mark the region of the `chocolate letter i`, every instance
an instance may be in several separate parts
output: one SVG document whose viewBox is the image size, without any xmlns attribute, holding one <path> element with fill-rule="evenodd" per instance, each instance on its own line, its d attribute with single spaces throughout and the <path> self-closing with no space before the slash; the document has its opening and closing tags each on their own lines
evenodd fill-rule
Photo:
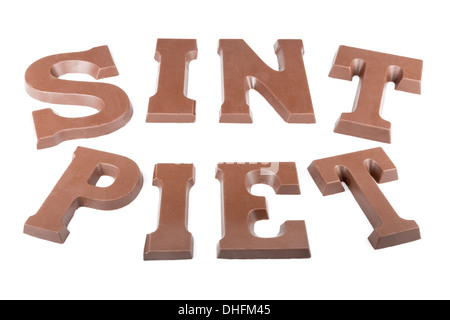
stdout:
<svg viewBox="0 0 450 320">
<path fill-rule="evenodd" d="M 157 230 L 153 233 L 147 236 L 144 252 L 144 260 L 172 260 L 193 259 L 193 238 L 187 227 L 188 219 L 188 206 L 189 192 L 195 181 L 195 167 L 191 164 L 157 164 L 155 168 L 153 180 L 153 185 L 160 187 L 160 203 L 159 222 Z"/>
<path fill-rule="evenodd" d="M 147 117 L 147 122 L 180 123 L 184 123 L 195 122 L 196 116 L 196 101 L 187 98 L 188 78 L 189 63 L 197 58 L 197 45 L 196 40 L 190 39 L 158 39 L 155 58 L 159 63 L 159 70 L 158 85 L 156 94 L 150 98 Z"/>
</svg>

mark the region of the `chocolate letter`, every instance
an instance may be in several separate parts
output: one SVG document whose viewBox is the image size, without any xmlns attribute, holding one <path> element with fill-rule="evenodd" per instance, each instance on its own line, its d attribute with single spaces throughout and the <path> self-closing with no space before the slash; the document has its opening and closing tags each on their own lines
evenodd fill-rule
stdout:
<svg viewBox="0 0 450 320">
<path fill-rule="evenodd" d="M 252 118 L 249 108 L 248 93 L 249 89 L 255 89 L 268 101 L 285 121 L 291 123 L 316 123 L 303 60 L 303 45 L 302 40 L 279 40 L 275 45 L 275 52 L 278 57 L 280 71 L 276 71 L 267 66 L 252 50 L 243 40 L 223 40 L 219 41 L 219 55 L 221 56 L 224 100 L 221 110 L 220 122 L 252 123 Z"/>
<path fill-rule="evenodd" d="M 107 46 L 102 46 L 83 52 L 60 54 L 44 58 L 32 64 L 25 73 L 26 90 L 33 98 L 45 102 L 56 104 L 88 106 L 97 109 L 99 112 L 90 116 L 77 118 L 67 118 L 56 115 L 51 109 L 44 109 L 33 112 L 35 127 L 38 140 L 37 148 L 40 149 L 54 146 L 65 140 L 95 137 L 113 132 L 124 126 L 131 119 L 132 111 L 128 97 L 120 88 L 110 84 L 63 80 L 57 78 L 68 73 L 87 73 L 96 79 L 100 79 L 119 75 Z"/>
<path fill-rule="evenodd" d="M 289 221 L 282 225 L 279 236 L 274 238 L 262 238 L 255 236 L 254 225 L 258 220 L 268 220 L 268 215 L 265 197 L 253 196 L 250 192 L 251 187 L 256 184 L 266 184 L 274 188 L 277 194 L 300 194 L 300 190 L 295 163 L 273 163 L 268 165 L 258 164 L 219 164 L 216 177 L 221 182 L 222 198 L 222 229 L 223 237 L 218 246 L 218 257 L 228 259 L 268 259 L 307 258 L 311 257 L 305 225 L 305 221 Z"/>
<path fill-rule="evenodd" d="M 396 90 L 419 94 L 421 93 L 421 78 L 423 66 L 423 62 L 419 60 L 349 47 L 341 46 L 339 49 L 329 76 L 335 78 L 347 80 L 351 81 L 353 76 L 360 76 L 360 83 L 352 113 L 343 113 L 340 118 L 335 128 L 335 132 L 387 143 L 391 143 L 391 124 L 380 116 L 386 86 L 388 82 L 394 82 L 396 86 Z"/>
<path fill-rule="evenodd" d="M 32 236 L 59 243 L 64 243 L 69 233 L 67 227 L 73 217 L 76 210 L 81 206 L 102 210 L 114 210 L 125 206 L 132 202 L 140 192 L 143 182 L 143 178 L 137 165 L 130 159 L 117 155 L 80 147 L 75 150 L 73 161 L 69 166 L 37 213 L 29 218 L 25 224 L 24 232 Z M 105 188 L 95 186 L 102 175 L 110 176 L 115 179 L 114 184 Z"/>
<path fill-rule="evenodd" d="M 159 187 L 161 192 L 160 203 L 160 212 L 158 229 L 153 233 L 147 236 L 144 252 L 144 260 L 168 260 L 193 259 L 193 237 L 187 228 L 188 214 L 188 204 L 189 192 L 195 181 L 195 167 L 191 164 L 158 164 L 155 168 L 153 181 L 153 185 Z"/>
<path fill-rule="evenodd" d="M 413 221 L 408 221 L 399 217 L 378 187 L 377 183 L 383 183 L 393 181 L 398 179 L 397 171 L 394 165 L 385 153 L 381 148 L 368 150 L 314 161 L 313 161 L 308 170 L 324 196 L 325 196 L 345 191 L 341 182 L 345 182 L 372 225 L 375 229 L 369 238 L 370 242 L 375 249 L 380 249 L 413 241 L 420 239 L 420 233 L 418 225 Z"/>
<path fill-rule="evenodd" d="M 147 122 L 195 122 L 196 114 L 195 108 L 196 102 L 186 97 L 188 85 L 188 73 L 189 63 L 197 58 L 197 45 L 196 40 L 185 39 L 158 39 L 155 58 L 160 64 L 158 85 L 156 94 L 150 98 L 147 118 Z"/>
</svg>

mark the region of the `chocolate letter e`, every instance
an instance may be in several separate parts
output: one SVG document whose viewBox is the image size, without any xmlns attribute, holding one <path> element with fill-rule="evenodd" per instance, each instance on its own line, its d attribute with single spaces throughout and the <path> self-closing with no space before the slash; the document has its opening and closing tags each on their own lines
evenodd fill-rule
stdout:
<svg viewBox="0 0 450 320">
<path fill-rule="evenodd" d="M 70 73 L 84 73 L 98 79 L 119 75 L 107 46 L 100 46 L 87 51 L 54 55 L 38 60 L 29 67 L 25 74 L 26 90 L 30 96 L 41 101 L 55 104 L 88 106 L 98 110 L 97 113 L 86 117 L 72 118 L 61 117 L 48 108 L 32 112 L 38 141 L 37 148 L 41 149 L 54 146 L 65 140 L 95 137 L 108 134 L 121 128 L 131 119 L 132 111 L 128 97 L 123 90 L 111 84 L 63 80 L 57 77 Z"/>
<path fill-rule="evenodd" d="M 85 148 L 77 147 L 72 162 L 69 166 L 37 213 L 29 218 L 25 224 L 24 233 L 43 239 L 59 243 L 64 243 L 69 234 L 67 227 L 77 209 L 82 206 L 101 210 L 113 210 L 126 206 L 136 198 L 142 188 L 143 180 L 141 173 L 136 163 L 129 159 L 121 156 Z M 114 178 L 113 184 L 105 188 L 95 186 L 99 178 L 105 175 Z"/>
<path fill-rule="evenodd" d="M 218 246 L 218 258 L 229 259 L 276 259 L 307 258 L 311 257 L 306 230 L 305 221 L 289 221 L 282 225 L 279 235 L 274 238 L 262 238 L 255 235 L 254 226 L 257 221 L 269 219 L 265 198 L 252 195 L 250 190 L 254 184 L 266 184 L 272 187 L 277 194 L 300 194 L 297 172 L 295 163 L 273 163 L 268 165 L 258 164 L 218 164 L 216 178 L 221 182 L 222 200 L 222 229 L 223 237 Z"/>
</svg>

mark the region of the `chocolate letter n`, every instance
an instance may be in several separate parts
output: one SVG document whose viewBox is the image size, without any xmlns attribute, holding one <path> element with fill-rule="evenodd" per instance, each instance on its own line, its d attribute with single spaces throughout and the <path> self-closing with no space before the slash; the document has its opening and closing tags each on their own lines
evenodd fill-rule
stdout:
<svg viewBox="0 0 450 320">
<path fill-rule="evenodd" d="M 57 79 L 61 76 L 70 73 L 84 73 L 98 79 L 119 75 L 107 46 L 100 46 L 87 51 L 54 55 L 38 60 L 28 68 L 25 75 L 26 89 L 30 96 L 41 101 L 56 104 L 85 106 L 97 109 L 97 113 L 86 117 L 72 118 L 61 117 L 48 108 L 32 112 L 38 141 L 37 148 L 40 149 L 54 146 L 65 140 L 95 137 L 113 132 L 124 126 L 131 119 L 132 111 L 128 97 L 123 90 L 111 84 L 90 82 L 73 81 Z"/>
<path fill-rule="evenodd" d="M 101 210 L 114 210 L 125 206 L 132 202 L 140 192 L 143 182 L 143 178 L 137 165 L 130 159 L 117 155 L 80 147 L 75 150 L 73 161 L 69 166 L 37 213 L 29 218 L 25 224 L 24 232 L 32 236 L 58 243 L 64 243 L 69 233 L 67 227 L 74 215 L 76 209 L 83 206 Z M 104 188 L 95 186 L 103 175 L 114 177 L 115 181 L 108 187 Z"/>
<path fill-rule="evenodd" d="M 280 71 L 274 70 L 267 66 L 243 40 L 237 39 L 221 39 L 219 43 L 219 55 L 221 56 L 224 100 L 221 110 L 220 122 L 227 123 L 252 123 L 252 118 L 249 107 L 248 91 L 255 88 L 273 107 L 276 111 L 287 123 L 315 123 L 315 118 L 303 60 L 304 49 L 302 40 L 278 40 L 275 46 L 275 51 L 278 57 Z"/>
<path fill-rule="evenodd" d="M 391 143 L 391 123 L 381 118 L 380 114 L 387 82 L 394 82 L 396 86 L 396 90 L 419 94 L 421 93 L 421 80 L 423 65 L 421 60 L 392 55 L 344 46 L 341 46 L 337 54 L 331 71 L 329 76 L 335 78 L 347 80 L 352 80 L 353 76 L 360 76 L 360 83 L 352 113 L 343 113 L 337 123 L 334 132 L 387 143 Z"/>
<path fill-rule="evenodd" d="M 226 259 L 271 259 L 310 258 L 311 255 L 304 221 L 289 221 L 282 225 L 279 236 L 272 238 L 262 238 L 255 236 L 254 225 L 258 220 L 268 220 L 268 215 L 265 197 L 253 196 L 250 192 L 251 187 L 256 184 L 266 184 L 270 186 L 279 194 L 300 194 L 300 191 L 295 163 L 274 163 L 266 165 L 260 164 L 222 164 L 218 165 L 216 178 L 221 182 L 222 200 L 222 229 L 223 237 L 218 246 L 218 257 Z"/>
<path fill-rule="evenodd" d="M 313 161 L 308 170 L 324 196 L 345 191 L 341 182 L 345 182 L 375 230 L 368 239 L 375 249 L 380 249 L 421 239 L 418 225 L 413 221 L 404 220 L 398 216 L 379 188 L 377 184 L 393 181 L 398 179 L 396 167 L 381 148 L 369 150 Z"/>
</svg>

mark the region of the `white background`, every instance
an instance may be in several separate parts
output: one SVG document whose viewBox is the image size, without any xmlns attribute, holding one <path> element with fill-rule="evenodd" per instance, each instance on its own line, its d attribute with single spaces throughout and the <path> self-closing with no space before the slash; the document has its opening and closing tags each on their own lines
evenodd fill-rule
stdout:
<svg viewBox="0 0 450 320">
<path fill-rule="evenodd" d="M 448 36 L 450 23 L 444 1 L 252 1 L 248 0 L 208 1 L 41 1 L 4 1 L 0 6 L 1 51 L 0 56 L 2 112 L 1 139 L 0 298 L 5 299 L 420 299 L 449 298 L 450 275 L 448 193 L 450 189 L 447 156 L 450 112 L 448 75 L 450 71 Z M 68 141 L 49 149 L 37 150 L 31 111 L 49 107 L 65 117 L 92 114 L 87 108 L 49 105 L 30 98 L 24 90 L 24 72 L 32 62 L 52 54 L 85 50 L 108 44 L 120 73 L 118 77 L 102 80 L 120 86 L 128 94 L 134 110 L 133 118 L 125 127 L 109 135 L 91 139 Z M 283 260 L 229 261 L 216 259 L 216 246 L 221 237 L 220 184 L 215 178 L 216 164 L 223 161 L 296 161 L 302 196 L 278 196 L 267 186 L 254 186 L 253 194 L 267 196 L 271 221 L 257 223 L 257 233 L 262 236 L 275 236 L 285 220 L 306 220 L 313 259 L 305 260 Z M 276 69 L 278 65 L 273 46 L 277 39 L 302 39 L 306 50 L 304 59 L 317 121 L 314 125 L 285 123 L 258 93 L 251 91 L 250 102 L 254 124 L 219 124 L 219 110 L 222 102 L 220 64 L 217 48 L 219 38 L 243 38 L 267 64 Z M 71 233 L 64 246 L 23 235 L 23 224 L 29 216 L 35 214 L 69 164 L 77 145 L 127 156 L 138 163 L 145 178 L 144 187 L 136 200 L 125 208 L 110 213 L 83 208 L 78 210 L 69 227 Z M 421 228 L 423 240 L 375 252 L 367 239 L 373 229 L 349 192 L 323 198 L 306 169 L 312 160 L 381 146 L 398 168 L 400 179 L 380 187 L 401 217 L 415 220 Z M 334 125 L 340 114 L 351 110 L 358 83 L 328 78 L 328 72 L 339 45 L 346 45 L 424 60 L 422 96 L 400 92 L 389 84 L 382 116 L 393 124 L 392 145 L 332 133 Z M 166 262 L 143 262 L 145 235 L 156 230 L 159 190 L 151 185 L 154 165 L 163 162 L 196 164 L 196 184 L 191 191 L 189 228 L 195 239 L 195 258 L 190 261 Z M 157 38 L 193 38 L 198 40 L 198 59 L 190 64 L 188 97 L 197 100 L 197 122 L 193 124 L 149 124 L 145 122 L 149 97 L 155 93 L 158 65 L 154 58 Z M 89 76 L 69 75 L 65 79 L 93 81 Z"/>
</svg>

